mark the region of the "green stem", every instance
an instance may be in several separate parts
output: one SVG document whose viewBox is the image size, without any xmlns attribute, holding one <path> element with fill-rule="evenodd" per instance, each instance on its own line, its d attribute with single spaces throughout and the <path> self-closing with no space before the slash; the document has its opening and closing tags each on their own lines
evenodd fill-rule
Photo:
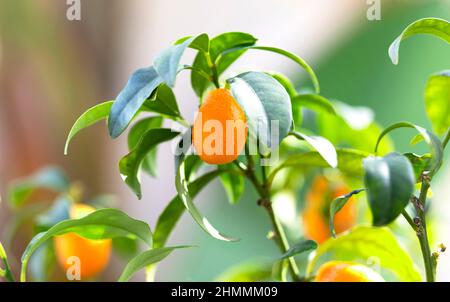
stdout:
<svg viewBox="0 0 450 302">
<path fill-rule="evenodd" d="M 420 194 L 419 196 L 418 203 L 416 206 L 417 215 L 420 220 L 420 227 L 418 228 L 417 235 L 419 240 L 424 262 L 425 269 L 427 282 L 435 282 L 435 273 L 432 262 L 431 255 L 431 251 L 429 246 L 429 242 L 427 233 L 425 209 L 426 200 L 428 191 L 430 187 L 430 183 L 426 176 L 423 177 Z"/>
<path fill-rule="evenodd" d="M 450 127 L 449 127 L 443 141 L 443 149 L 445 149 L 450 139 Z"/>
<path fill-rule="evenodd" d="M 3 270 L 0 266 L 0 277 L 4 278 L 8 281 L 11 282 L 15 282 L 14 276 L 12 274 L 7 258 L 6 253 L 0 241 L 0 261 L 1 259 L 4 265 L 4 266 Z"/>
<path fill-rule="evenodd" d="M 220 86 L 217 69 L 216 65 L 214 64 L 212 60 L 209 52 L 203 52 L 204 55 L 208 65 L 211 70 L 212 74 L 212 81 L 216 87 L 216 88 L 220 88 Z"/>
<path fill-rule="evenodd" d="M 289 250 L 290 246 L 285 233 L 283 227 L 274 212 L 270 198 L 270 187 L 267 181 L 266 167 L 262 166 L 261 165 L 263 180 L 261 184 L 256 176 L 254 168 L 254 163 L 252 158 L 249 154 L 248 150 L 246 150 L 247 164 L 247 169 L 245 170 L 245 174 L 252 183 L 260 196 L 259 205 L 263 206 L 266 210 L 270 218 L 275 236 L 275 240 L 280 250 L 284 254 Z M 293 280 L 296 281 L 302 281 L 299 275 L 299 269 L 293 257 L 288 258 L 289 270 Z M 247 144 L 245 149 L 248 149 Z"/>
</svg>

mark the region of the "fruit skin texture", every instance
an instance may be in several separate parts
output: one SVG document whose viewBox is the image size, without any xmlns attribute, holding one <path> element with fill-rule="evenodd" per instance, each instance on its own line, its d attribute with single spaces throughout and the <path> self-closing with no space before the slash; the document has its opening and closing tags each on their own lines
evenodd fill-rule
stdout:
<svg viewBox="0 0 450 302">
<path fill-rule="evenodd" d="M 311 188 L 306 196 L 306 203 L 304 211 L 302 213 L 302 218 L 305 236 L 319 243 L 322 243 L 332 236 L 329 229 L 329 210 L 331 202 L 336 198 L 351 191 L 345 184 L 341 183 L 334 184 L 323 176 L 317 176 L 314 180 Z M 356 224 L 357 214 L 356 200 L 352 197 L 340 211 L 335 215 L 334 226 L 337 234 L 346 231 Z"/>
<path fill-rule="evenodd" d="M 200 108 L 199 113 L 194 123 L 193 130 L 193 144 L 200 158 L 205 162 L 211 164 L 226 164 L 235 160 L 244 148 L 247 137 L 247 129 L 245 113 L 227 89 L 215 89 L 208 94 Z M 236 123 L 234 128 L 227 127 L 227 121 Z"/>
<path fill-rule="evenodd" d="M 319 269 L 316 276 L 315 281 L 318 282 L 384 282 L 383 277 L 369 267 L 359 264 L 350 262 L 336 261 L 331 261 L 322 265 Z"/>
<path fill-rule="evenodd" d="M 112 239 L 92 240 L 84 238 L 74 233 L 68 233 L 63 235 L 54 237 L 54 241 L 55 251 L 59 265 L 65 271 L 74 264 L 67 264 L 67 259 L 73 256 L 80 258 L 80 272 L 82 280 L 91 279 L 103 271 L 109 262 L 112 246 Z M 74 204 L 70 211 L 70 218 L 75 219 L 81 218 L 95 211 L 94 207 L 82 204 Z"/>
</svg>

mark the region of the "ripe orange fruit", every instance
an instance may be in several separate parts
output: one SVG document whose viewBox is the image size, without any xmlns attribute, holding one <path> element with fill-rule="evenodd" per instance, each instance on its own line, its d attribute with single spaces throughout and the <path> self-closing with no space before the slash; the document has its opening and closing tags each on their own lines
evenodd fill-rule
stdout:
<svg viewBox="0 0 450 302">
<path fill-rule="evenodd" d="M 228 90 L 224 89 L 215 89 L 208 94 L 200 108 L 193 127 L 193 144 L 200 158 L 204 161 L 210 164 L 226 164 L 235 160 L 244 148 L 247 137 L 247 132 L 246 117 L 244 112 Z"/>
<path fill-rule="evenodd" d="M 311 188 L 307 194 L 305 208 L 302 214 L 302 218 L 305 235 L 309 238 L 319 243 L 321 243 L 328 239 L 331 235 L 329 228 L 329 210 L 331 202 L 336 198 L 351 191 L 344 183 L 331 183 L 323 176 L 317 176 L 314 180 Z M 357 214 L 356 200 L 352 197 L 340 211 L 336 215 L 334 221 L 334 226 L 337 234 L 338 233 L 344 232 L 356 224 Z"/>
<path fill-rule="evenodd" d="M 350 262 L 336 261 L 331 261 L 322 265 L 319 269 L 316 276 L 315 281 L 318 282 L 384 282 L 383 277 L 372 269 L 366 266 L 359 264 Z"/>
<path fill-rule="evenodd" d="M 80 274 L 82 280 L 93 278 L 105 269 L 109 261 L 112 247 L 112 239 L 92 240 L 84 238 L 74 233 L 68 233 L 54 238 L 55 251 L 59 265 L 66 271 L 74 264 L 67 261 L 68 259 L 74 256 L 79 258 L 80 262 Z M 70 218 L 75 219 L 81 218 L 95 211 L 94 207 L 82 204 L 74 204 L 70 210 Z"/>
</svg>

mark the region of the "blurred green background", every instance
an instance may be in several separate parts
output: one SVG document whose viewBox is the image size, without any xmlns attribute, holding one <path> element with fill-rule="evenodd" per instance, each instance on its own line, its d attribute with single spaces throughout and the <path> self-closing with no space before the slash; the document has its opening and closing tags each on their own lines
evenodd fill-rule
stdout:
<svg viewBox="0 0 450 302">
<path fill-rule="evenodd" d="M 450 52 L 446 43 L 429 36 L 414 37 L 401 45 L 399 66 L 393 66 L 387 54 L 388 46 L 406 25 L 417 19 L 430 16 L 450 19 L 450 0 L 382 1 L 382 21 L 369 21 L 366 17 L 367 4 L 363 0 L 321 1 L 229 1 L 220 4 L 202 0 L 189 1 L 137 0 L 124 1 L 112 0 L 82 1 L 82 20 L 71 22 L 67 20 L 65 2 L 57 0 L 1 0 L 0 8 L 0 196 L 5 196 L 7 182 L 30 173 L 43 165 L 57 164 L 65 168 L 73 179 L 82 180 L 90 194 L 110 193 L 119 195 L 120 206 L 132 216 L 149 221 L 153 226 L 160 211 L 175 193 L 169 145 L 159 151 L 160 175 L 158 179 L 145 178 L 144 200 L 138 202 L 121 181 L 117 168 L 117 160 L 127 151 L 124 137 L 114 141 L 108 139 L 105 127 L 99 125 L 81 135 L 72 145 L 69 157 L 62 156 L 64 140 L 75 118 L 89 106 L 115 97 L 130 73 L 136 68 L 150 65 L 154 54 L 181 36 L 203 32 L 214 34 L 236 30 L 250 32 L 267 44 L 288 49 L 306 58 L 317 72 L 324 96 L 348 103 L 372 108 L 379 123 L 384 126 L 394 122 L 406 120 L 431 128 L 424 111 L 423 93 L 426 80 L 430 74 L 450 67 Z M 176 253 L 161 264 L 158 279 L 166 281 L 211 281 L 231 265 L 256 258 L 271 260 L 278 255 L 277 248 L 265 237 L 270 227 L 265 213 L 256 204 L 256 195 L 250 188 L 237 206 L 230 206 L 220 185 L 216 183 L 201 193 L 198 201 L 206 216 L 227 233 L 240 237 L 241 241 L 233 244 L 216 241 L 203 233 L 188 215 L 184 216 L 170 243 L 194 244 L 197 248 Z M 433 208 L 438 217 L 439 241 L 450 242 L 450 235 L 444 231 L 450 228 L 447 184 L 450 180 L 448 165 L 440 172 Z M 252 66 L 285 72 L 293 78 L 300 89 L 309 85 L 305 75 L 277 57 L 254 56 L 248 53 L 235 69 Z M 178 81 L 177 94 L 183 112 L 194 112 L 197 101 L 191 91 L 187 77 Z M 392 136 L 399 150 L 425 151 L 425 146 L 409 147 L 410 131 L 400 130 Z M 0 231 L 4 229 L 11 216 L 3 202 L 0 206 Z M 12 254 L 20 255 L 26 243 L 24 234 L 13 243 Z M 105 274 L 105 280 L 113 280 L 122 264 L 117 260 Z M 438 271 L 438 280 L 450 280 L 450 272 Z M 450 257 L 444 254 L 441 260 L 444 267 L 450 265 Z M 422 259 L 415 259 L 420 266 Z"/>
</svg>

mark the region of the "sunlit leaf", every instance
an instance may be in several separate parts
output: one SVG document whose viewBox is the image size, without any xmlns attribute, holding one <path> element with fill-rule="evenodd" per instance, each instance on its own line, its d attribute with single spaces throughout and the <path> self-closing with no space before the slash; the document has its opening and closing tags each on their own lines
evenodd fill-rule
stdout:
<svg viewBox="0 0 450 302">
<path fill-rule="evenodd" d="M 322 137 L 314 136 L 308 136 L 299 132 L 291 132 L 292 135 L 309 143 L 314 149 L 318 151 L 323 158 L 332 168 L 336 168 L 338 164 L 338 159 L 336 150 L 332 144 L 326 139 Z"/>
<path fill-rule="evenodd" d="M 367 266 L 372 261 L 380 266 L 381 271 L 379 272 L 387 281 L 421 281 L 421 277 L 407 251 L 402 248 L 395 237 L 389 229 L 385 227 L 381 228 L 371 227 L 356 227 L 351 231 L 342 235 L 335 239 L 331 239 L 320 245 L 314 257 L 308 266 L 308 275 L 314 275 L 321 265 L 331 260 L 357 262 Z"/>
<path fill-rule="evenodd" d="M 363 160 L 365 172 L 364 182 L 367 189 L 367 194 L 373 218 L 373 225 L 377 226 L 381 226 L 389 224 L 397 218 L 408 204 L 411 197 L 414 191 L 415 178 L 414 171 L 410 162 L 405 156 L 397 153 L 392 153 L 384 157 L 369 157 Z"/>
<path fill-rule="evenodd" d="M 450 23 L 446 20 L 435 18 L 425 18 L 416 21 L 407 26 L 403 32 L 396 38 L 389 48 L 389 55 L 393 64 L 398 65 L 399 48 L 402 41 L 403 40 L 411 36 L 418 34 L 428 34 L 433 35 L 450 43 Z"/>
<path fill-rule="evenodd" d="M 318 245 L 315 241 L 311 240 L 305 240 L 297 243 L 291 246 L 291 247 L 286 253 L 282 255 L 280 259 L 286 259 L 291 257 L 305 252 L 309 252 L 314 250 L 317 249 Z"/>
<path fill-rule="evenodd" d="M 433 126 L 434 131 L 439 135 L 444 134 L 450 126 L 450 69 L 431 76 L 428 80 L 425 92 L 425 102 L 427 115 Z"/>
</svg>

